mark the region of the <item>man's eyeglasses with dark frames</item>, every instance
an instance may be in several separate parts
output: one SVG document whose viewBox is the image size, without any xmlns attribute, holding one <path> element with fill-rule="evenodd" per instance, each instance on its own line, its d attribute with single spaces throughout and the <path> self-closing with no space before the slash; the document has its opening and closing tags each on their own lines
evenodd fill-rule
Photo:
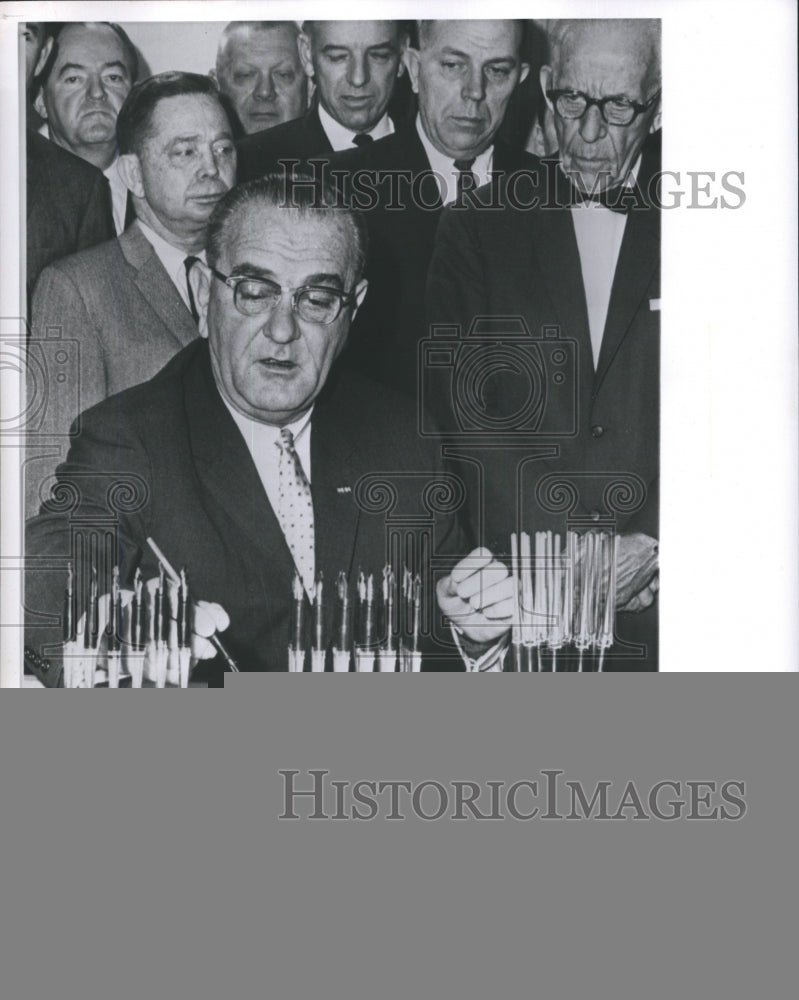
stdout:
<svg viewBox="0 0 799 1000">
<path fill-rule="evenodd" d="M 660 89 L 644 104 L 617 97 L 594 98 L 580 91 L 550 89 L 545 92 L 559 117 L 570 120 L 580 119 L 593 104 L 597 106 L 603 119 L 608 125 L 628 126 L 641 114 L 650 109 L 661 94 Z"/>
<path fill-rule="evenodd" d="M 214 276 L 233 290 L 234 306 L 243 315 L 248 317 L 265 314 L 271 311 L 285 292 L 291 292 L 292 311 L 306 322 L 324 325 L 332 324 L 339 316 L 343 309 L 355 303 L 354 289 L 347 293 L 329 287 L 308 285 L 294 289 L 286 288 L 264 278 L 258 278 L 247 275 L 227 275 L 209 266 Z"/>
</svg>

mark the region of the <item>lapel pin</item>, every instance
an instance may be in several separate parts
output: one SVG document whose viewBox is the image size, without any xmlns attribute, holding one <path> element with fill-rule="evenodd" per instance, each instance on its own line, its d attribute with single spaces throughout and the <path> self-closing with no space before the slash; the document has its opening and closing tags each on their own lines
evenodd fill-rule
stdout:
<svg viewBox="0 0 799 1000">
<path fill-rule="evenodd" d="M 338 494 L 342 495 L 347 494 L 351 494 L 352 490 L 350 486 L 337 486 L 336 489 Z"/>
</svg>

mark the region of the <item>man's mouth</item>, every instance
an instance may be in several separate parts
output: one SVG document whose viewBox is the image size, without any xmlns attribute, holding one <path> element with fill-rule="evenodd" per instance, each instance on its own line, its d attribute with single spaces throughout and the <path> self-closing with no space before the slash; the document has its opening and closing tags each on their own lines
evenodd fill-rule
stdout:
<svg viewBox="0 0 799 1000">
<path fill-rule="evenodd" d="M 458 128 L 471 130 L 472 131 L 480 131 L 485 127 L 485 123 L 482 119 L 465 116 L 451 116 L 451 120 Z"/>
<path fill-rule="evenodd" d="M 351 107 L 362 107 L 371 103 L 372 99 L 369 95 L 343 95 L 341 98 L 342 102 Z"/>
<path fill-rule="evenodd" d="M 297 364 L 290 360 L 284 360 L 272 358 L 265 358 L 258 362 L 262 367 L 271 373 L 290 373 L 297 369 Z"/>
<path fill-rule="evenodd" d="M 218 202 L 227 192 L 226 188 L 225 189 L 215 192 L 195 194 L 191 195 L 189 199 L 202 203 Z"/>
</svg>

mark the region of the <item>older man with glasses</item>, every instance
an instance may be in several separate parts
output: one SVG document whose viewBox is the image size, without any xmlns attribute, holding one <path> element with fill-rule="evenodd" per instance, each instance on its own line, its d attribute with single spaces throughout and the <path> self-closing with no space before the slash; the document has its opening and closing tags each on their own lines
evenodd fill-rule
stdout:
<svg viewBox="0 0 799 1000">
<path fill-rule="evenodd" d="M 657 669 L 659 410 L 660 213 L 657 199 L 661 86 L 660 22 L 649 20 L 550 21 L 550 58 L 540 77 L 560 151 L 531 173 L 507 178 L 484 202 L 461 211 L 444 210 L 427 286 L 428 322 L 459 328 L 464 339 L 477 316 L 495 318 L 488 335 L 485 318 L 470 344 L 501 360 L 484 371 L 478 393 L 467 399 L 456 391 L 460 383 L 456 362 L 449 396 L 437 396 L 442 423 L 463 441 L 456 450 L 481 472 L 483 488 L 472 495 L 473 524 L 485 543 L 496 552 L 520 523 L 523 530 L 613 531 L 619 535 L 617 578 L 618 635 L 609 669 Z M 464 427 L 484 432 L 479 440 L 464 438 Z"/>
</svg>

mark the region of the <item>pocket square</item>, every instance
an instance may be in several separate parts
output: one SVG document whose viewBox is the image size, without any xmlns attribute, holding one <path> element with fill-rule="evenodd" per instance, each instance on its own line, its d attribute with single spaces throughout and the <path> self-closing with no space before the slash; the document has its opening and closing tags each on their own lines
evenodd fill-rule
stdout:
<svg viewBox="0 0 799 1000">
<path fill-rule="evenodd" d="M 660 297 L 655 299 L 649 299 L 649 305 L 650 311 L 661 311 L 661 301 Z"/>
</svg>

